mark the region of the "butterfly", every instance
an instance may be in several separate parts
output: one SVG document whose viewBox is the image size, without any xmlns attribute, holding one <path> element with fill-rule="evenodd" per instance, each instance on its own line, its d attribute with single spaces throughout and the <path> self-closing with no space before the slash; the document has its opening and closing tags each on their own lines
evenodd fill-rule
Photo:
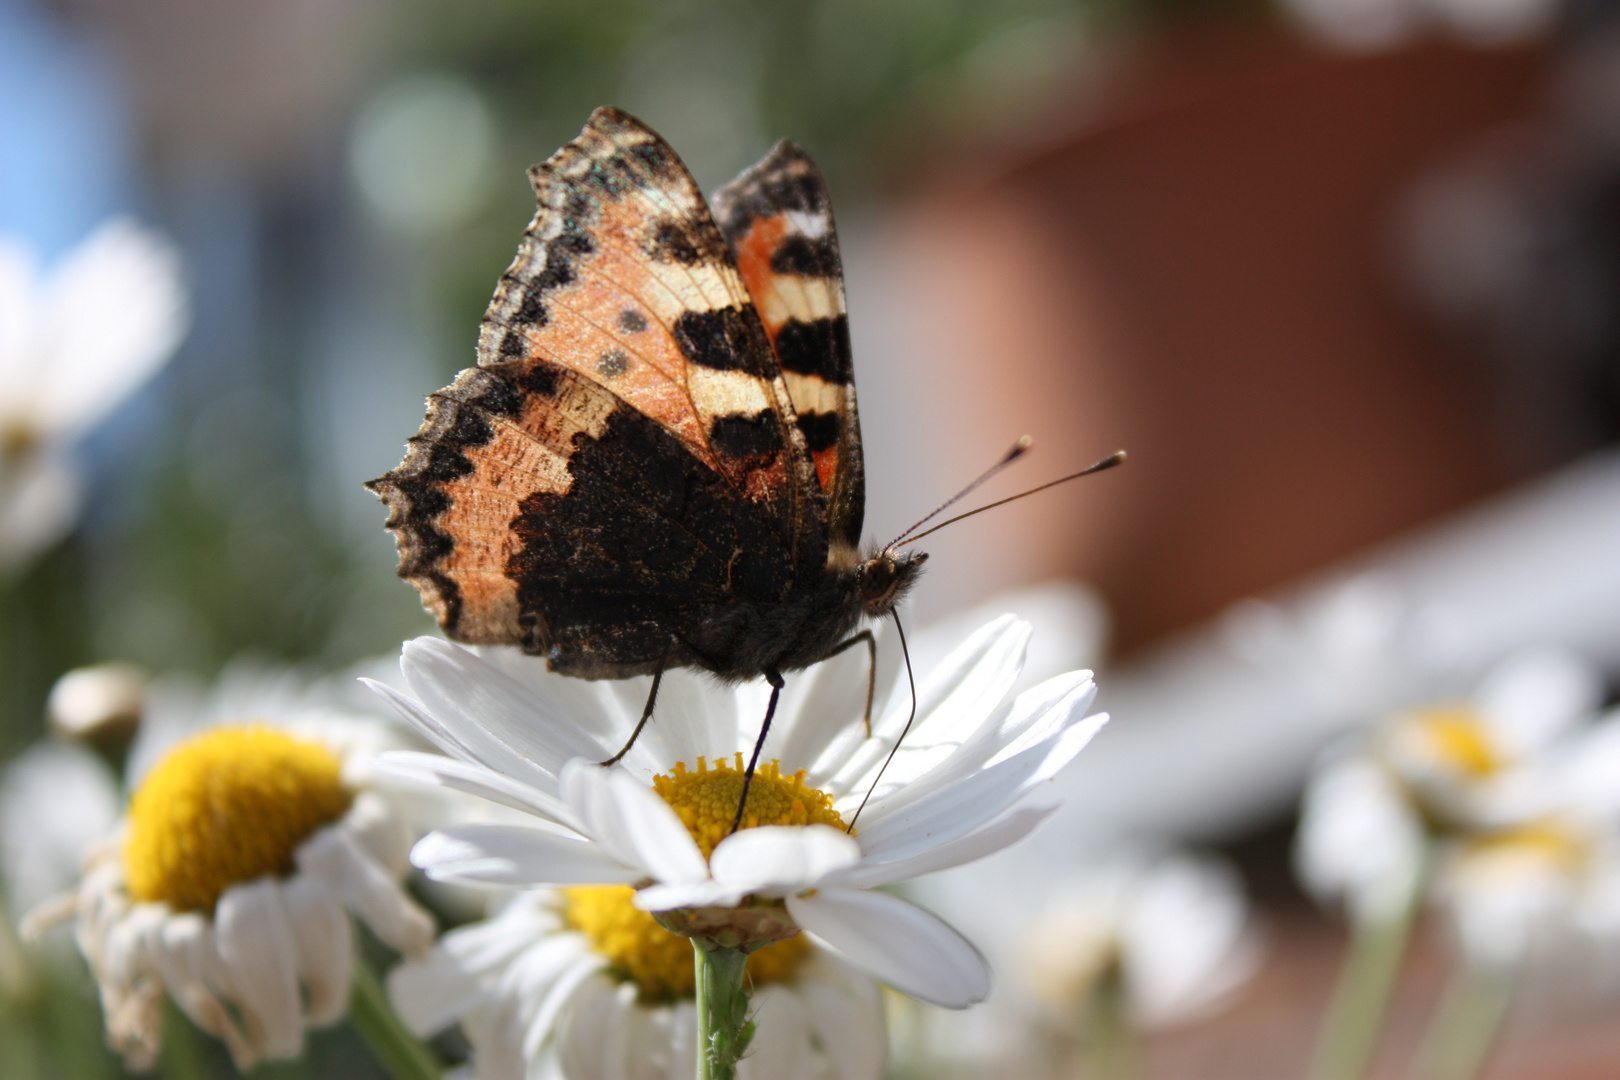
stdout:
<svg viewBox="0 0 1620 1080">
<path fill-rule="evenodd" d="M 579 136 L 529 173 L 539 207 L 481 322 L 477 363 L 429 398 L 428 414 L 400 466 L 367 485 L 387 503 L 402 576 L 413 583 L 449 638 L 466 643 L 515 645 L 546 658 L 552 670 L 589 679 L 655 675 L 645 723 L 664 669 L 694 666 L 728 681 L 768 679 L 772 713 L 784 672 L 806 668 L 872 636 L 855 632 L 862 619 L 888 616 L 915 581 L 927 555 L 889 547 L 861 552 L 864 472 L 840 254 L 827 188 L 809 155 L 786 140 L 707 202 L 679 157 L 658 134 L 621 110 L 597 108 Z"/>
<path fill-rule="evenodd" d="M 729 682 L 765 678 L 772 689 L 742 798 L 775 711 L 784 676 L 864 643 L 875 669 L 875 638 L 859 624 L 892 615 L 928 558 L 895 542 L 863 552 L 864 470 L 841 261 L 826 183 L 809 156 L 791 140 L 782 142 L 707 202 L 683 162 L 660 136 L 622 110 L 597 108 L 578 137 L 528 172 L 539 206 L 482 319 L 476 364 L 429 398 L 427 416 L 400 466 L 366 485 L 386 502 L 400 566 L 448 637 L 463 643 L 517 645 L 563 674 L 588 678 L 655 676 L 643 715 L 622 757 L 653 713 L 663 671 L 697 667 Z"/>
</svg>

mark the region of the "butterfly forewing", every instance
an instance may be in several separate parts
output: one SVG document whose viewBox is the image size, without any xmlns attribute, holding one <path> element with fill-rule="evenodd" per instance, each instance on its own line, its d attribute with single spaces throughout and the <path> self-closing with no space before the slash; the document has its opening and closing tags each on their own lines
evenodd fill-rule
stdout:
<svg viewBox="0 0 1620 1080">
<path fill-rule="evenodd" d="M 539 206 L 512 265 L 502 277 L 480 330 L 480 365 L 549 359 L 598 382 L 669 432 L 780 523 L 784 536 L 792 536 L 813 489 L 794 430 L 791 398 L 735 264 L 694 181 L 672 149 L 652 131 L 616 109 L 598 109 L 579 137 L 530 173 Z"/>
</svg>

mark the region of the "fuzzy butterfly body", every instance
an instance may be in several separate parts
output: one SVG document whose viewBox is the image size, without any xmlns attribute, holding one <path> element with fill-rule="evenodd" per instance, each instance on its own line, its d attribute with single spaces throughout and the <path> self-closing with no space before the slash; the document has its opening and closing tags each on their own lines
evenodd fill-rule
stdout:
<svg viewBox="0 0 1620 1080">
<path fill-rule="evenodd" d="M 788 141 L 715 195 L 712 209 L 673 150 L 641 122 L 613 108 L 595 111 L 579 137 L 529 172 L 539 207 L 485 314 L 475 366 L 429 398 L 428 415 L 400 466 L 368 485 L 388 503 L 400 568 L 450 637 L 468 643 L 519 645 L 567 675 L 616 678 L 690 665 L 739 681 L 805 667 L 831 655 L 865 616 L 887 615 L 917 574 L 925 555 L 857 551 L 864 509 L 863 465 L 840 258 L 826 186 L 807 154 Z"/>
</svg>

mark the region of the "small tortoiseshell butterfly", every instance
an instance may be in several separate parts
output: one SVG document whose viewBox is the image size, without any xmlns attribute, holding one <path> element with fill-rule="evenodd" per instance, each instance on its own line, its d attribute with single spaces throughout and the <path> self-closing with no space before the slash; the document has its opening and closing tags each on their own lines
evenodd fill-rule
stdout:
<svg viewBox="0 0 1620 1080">
<path fill-rule="evenodd" d="M 666 667 L 697 667 L 728 681 L 765 677 L 773 687 L 767 729 L 784 672 L 808 667 L 873 636 L 855 631 L 862 618 L 887 616 L 916 579 L 926 554 L 897 551 L 899 542 L 863 554 L 858 550 L 864 510 L 863 464 L 840 256 L 826 185 L 805 151 L 786 140 L 707 202 L 675 152 L 652 130 L 618 109 L 599 108 L 578 137 L 529 173 L 539 206 L 481 324 L 477 364 L 430 398 L 427 417 L 400 466 L 368 486 L 388 504 L 403 576 L 414 585 L 449 637 L 467 643 L 519 645 L 564 674 L 596 679 L 655 674 L 644 724 Z"/>
</svg>

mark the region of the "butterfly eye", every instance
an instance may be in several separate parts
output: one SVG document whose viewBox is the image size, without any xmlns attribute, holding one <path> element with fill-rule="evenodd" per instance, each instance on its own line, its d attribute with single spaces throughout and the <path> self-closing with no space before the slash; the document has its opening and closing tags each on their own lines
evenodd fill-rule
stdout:
<svg viewBox="0 0 1620 1080">
<path fill-rule="evenodd" d="M 868 560 L 860 567 L 859 590 L 862 603 L 868 607 L 883 606 L 892 597 L 898 583 L 899 573 L 895 560 L 885 552 Z"/>
</svg>

